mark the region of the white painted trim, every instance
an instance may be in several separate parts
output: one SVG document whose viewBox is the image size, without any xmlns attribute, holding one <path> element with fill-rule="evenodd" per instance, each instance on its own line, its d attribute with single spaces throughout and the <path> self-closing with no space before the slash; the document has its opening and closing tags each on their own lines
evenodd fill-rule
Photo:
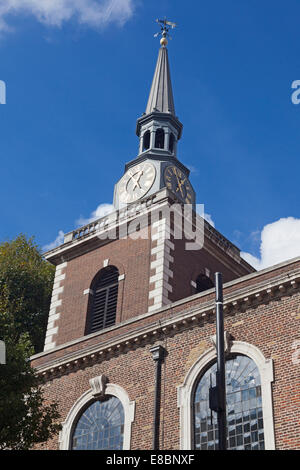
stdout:
<svg viewBox="0 0 300 470">
<path fill-rule="evenodd" d="M 105 259 L 103 262 L 103 267 L 107 267 L 109 263 L 109 259 Z"/>
<path fill-rule="evenodd" d="M 170 248 L 165 244 L 160 244 L 158 245 L 154 248 L 151 249 L 151 255 L 154 255 L 160 252 L 164 251 L 169 254 L 170 254 Z"/>
<path fill-rule="evenodd" d="M 55 278 L 54 282 L 56 283 L 61 281 L 65 279 L 66 275 L 65 274 L 61 274 L 57 276 L 55 276 Z M 58 265 L 57 267 L 59 267 Z"/>
<path fill-rule="evenodd" d="M 47 328 L 44 346 L 44 351 L 47 351 L 56 347 L 56 343 L 53 339 L 53 337 L 58 331 L 58 326 L 54 327 L 55 321 L 59 319 L 60 313 L 58 310 L 62 303 L 62 299 L 58 299 L 59 295 L 64 291 L 64 287 L 60 285 L 61 281 L 65 280 L 66 274 L 62 274 L 62 270 L 67 266 L 67 261 L 56 266 L 56 270 L 55 275 L 53 287 L 50 307 L 49 312 Z"/>
<path fill-rule="evenodd" d="M 153 283 L 161 280 L 165 280 L 167 283 L 169 279 L 169 276 L 167 274 L 163 273 L 157 273 L 159 274 L 155 274 L 155 275 L 150 277 L 150 283 Z"/>
<path fill-rule="evenodd" d="M 62 424 L 62 429 L 59 436 L 60 450 L 71 450 L 71 440 L 74 426 L 76 422 L 76 419 L 86 405 L 90 402 L 95 401 L 94 392 L 91 387 L 76 401 L 70 410 L 66 419 Z M 135 412 L 135 401 L 130 401 L 128 394 L 122 387 L 116 384 L 108 383 L 105 388 L 105 395 L 112 395 L 116 397 L 121 401 L 124 411 L 124 429 L 123 450 L 130 450 L 131 434 L 131 427 L 134 420 Z"/>
<path fill-rule="evenodd" d="M 46 335 L 46 340 L 49 336 L 53 337 L 52 336 L 57 333 L 58 329 L 58 327 L 55 327 L 49 328 L 49 324 L 48 323 L 48 327 Z"/>
<path fill-rule="evenodd" d="M 274 380 L 273 371 L 273 359 L 266 359 L 262 353 L 257 347 L 247 343 L 239 341 L 233 341 L 230 351 L 232 353 L 243 354 L 251 358 L 257 365 L 260 375 L 261 381 L 262 401 L 265 441 L 265 450 L 275 450 L 275 441 L 272 398 L 272 391 L 271 384 Z M 177 387 L 177 392 L 178 406 L 180 410 L 180 450 L 191 450 L 192 440 L 192 412 L 193 408 L 192 399 L 195 385 L 198 378 L 201 373 L 210 363 L 216 359 L 216 353 L 215 348 L 211 348 L 199 357 L 190 369 L 186 376 L 182 385 Z"/>
<path fill-rule="evenodd" d="M 55 348 L 56 344 L 55 342 L 47 343 L 47 341 L 45 341 L 44 351 L 47 351 Z"/>
<path fill-rule="evenodd" d="M 165 241 L 170 240 L 170 239 L 172 235 L 171 233 L 166 231 L 167 232 L 159 232 L 152 235 L 152 240 L 154 241 L 158 241 L 156 242 L 161 243 Z"/>
<path fill-rule="evenodd" d="M 94 293 L 94 291 L 93 290 L 88 288 L 87 290 L 86 288 L 83 292 L 83 295 L 89 295 L 89 294 L 93 295 Z"/>
<path fill-rule="evenodd" d="M 149 300 L 153 299 L 153 305 L 149 306 L 148 311 L 156 310 L 167 304 L 171 303 L 168 297 L 170 292 L 172 292 L 172 287 L 170 283 L 170 279 L 173 278 L 173 273 L 170 269 L 169 263 L 174 261 L 174 259 L 171 255 L 171 250 L 174 249 L 174 245 L 171 241 L 167 240 L 173 232 L 170 228 L 169 223 L 166 219 L 162 219 L 152 224 L 151 235 L 152 241 L 157 241 L 156 246 L 151 249 L 151 255 L 156 257 L 154 260 L 150 262 L 150 269 L 155 270 L 155 274 L 150 277 L 150 284 L 154 284 L 154 285 L 148 296 Z"/>
<path fill-rule="evenodd" d="M 55 301 L 51 302 L 51 309 L 54 308 L 55 308 L 61 305 L 62 301 L 63 300 L 53 300 Z"/>
</svg>

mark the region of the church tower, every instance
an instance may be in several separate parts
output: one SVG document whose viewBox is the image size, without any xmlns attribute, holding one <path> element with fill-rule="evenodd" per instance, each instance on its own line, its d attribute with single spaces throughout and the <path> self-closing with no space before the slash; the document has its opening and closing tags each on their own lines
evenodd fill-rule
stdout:
<svg viewBox="0 0 300 470">
<path fill-rule="evenodd" d="M 114 457 L 117 450 L 152 450 L 154 458 L 158 449 L 167 450 L 169 456 L 173 450 L 212 450 L 218 448 L 218 424 L 209 407 L 209 390 L 216 364 L 215 335 L 215 301 L 214 272 L 222 272 L 224 284 L 224 316 L 228 418 L 228 449 L 267 450 L 299 448 L 300 418 L 295 398 L 299 389 L 299 349 L 294 341 L 299 331 L 300 289 L 300 257 L 257 272 L 240 257 L 240 250 L 198 214 L 194 191 L 189 180 L 189 171 L 176 155 L 183 126 L 175 114 L 167 47 L 167 27 L 173 24 L 162 19 L 162 38 L 152 84 L 145 113 L 137 120 L 136 132 L 139 139 L 138 156 L 126 164 L 124 175 L 115 185 L 114 209 L 110 214 L 67 233 L 62 244 L 43 255 L 56 269 L 44 350 L 31 358 L 31 364 L 44 380 L 43 390 L 47 404 L 58 402 L 62 428 L 60 434 L 46 441 L 44 449 L 109 450 Z"/>
<path fill-rule="evenodd" d="M 44 351 L 50 351 L 70 341 L 85 341 L 108 329 L 112 335 L 115 328 L 141 315 L 150 314 L 181 299 L 213 288 L 214 271 L 222 271 L 225 282 L 252 272 L 253 268 L 242 259 L 238 249 L 195 212 L 195 192 L 189 180 L 189 171 L 177 156 L 177 146 L 182 134 L 182 125 L 175 113 L 167 45 L 168 26 L 163 23 L 160 49 L 145 113 L 137 120 L 136 133 L 139 138 L 139 151 L 137 157 L 126 164 L 124 176 L 115 184 L 114 199 L 114 212 L 65 235 L 63 244 L 45 254 L 45 258 L 56 266 L 56 272 Z M 186 249 L 187 243 L 196 234 L 197 241 L 191 249 Z M 186 206 L 191 209 L 188 216 L 184 211 Z M 189 230 L 182 230 L 189 222 Z"/>
<path fill-rule="evenodd" d="M 189 170 L 177 159 L 177 144 L 181 137 L 183 126 L 176 115 L 172 87 L 167 46 L 167 28 L 165 24 L 162 29 L 162 37 L 156 66 L 145 113 L 137 120 L 136 133 L 139 138 L 139 154 L 134 160 L 126 164 L 124 175 L 115 187 L 114 206 L 118 209 L 147 195 L 153 194 L 163 188 L 167 188 L 174 192 L 180 202 L 195 205 L 195 193 L 189 180 Z"/>
</svg>

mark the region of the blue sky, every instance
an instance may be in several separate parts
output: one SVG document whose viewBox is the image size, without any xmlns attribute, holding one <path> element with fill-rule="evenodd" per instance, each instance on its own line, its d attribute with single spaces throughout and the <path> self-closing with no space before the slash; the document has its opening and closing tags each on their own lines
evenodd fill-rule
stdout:
<svg viewBox="0 0 300 470">
<path fill-rule="evenodd" d="M 35 236 L 38 243 L 44 246 L 54 241 L 59 233 L 71 231 L 80 220 L 88 219 L 101 203 L 112 203 L 114 183 L 122 176 L 125 163 L 137 156 L 138 140 L 135 134 L 136 119 L 144 112 L 157 57 L 159 42 L 152 36 L 158 29 L 154 18 L 166 16 L 179 24 L 168 47 L 176 111 L 184 126 L 183 135 L 178 148 L 178 158 L 192 169 L 191 180 L 197 194 L 197 203 L 205 203 L 205 212 L 210 214 L 217 229 L 246 252 L 256 257 L 252 261 L 260 267 L 281 260 L 282 256 L 300 256 L 299 172 L 300 168 L 300 106 L 292 103 L 292 82 L 300 78 L 300 1 L 238 0 L 193 1 L 167 0 L 72 0 L 55 0 L 0 0 L 0 78 L 7 86 L 6 105 L 0 105 L 1 211 L 0 241 L 13 238 L 21 232 Z M 268 253 L 270 260 L 261 263 Z"/>
</svg>

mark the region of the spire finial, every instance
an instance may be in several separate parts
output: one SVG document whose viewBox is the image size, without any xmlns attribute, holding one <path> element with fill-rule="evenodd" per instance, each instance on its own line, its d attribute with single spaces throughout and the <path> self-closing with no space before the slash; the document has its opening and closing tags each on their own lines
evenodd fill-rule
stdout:
<svg viewBox="0 0 300 470">
<path fill-rule="evenodd" d="M 172 39 L 171 36 L 169 34 L 169 30 L 170 28 L 174 29 L 177 26 L 176 23 L 169 21 L 165 17 L 163 20 L 159 19 L 156 19 L 156 22 L 161 25 L 161 32 L 156 33 L 154 36 L 155 37 L 159 36 L 161 34 L 162 37 L 160 41 L 161 46 L 165 47 L 168 43 L 168 41 L 167 37 L 170 37 L 170 39 Z"/>
</svg>

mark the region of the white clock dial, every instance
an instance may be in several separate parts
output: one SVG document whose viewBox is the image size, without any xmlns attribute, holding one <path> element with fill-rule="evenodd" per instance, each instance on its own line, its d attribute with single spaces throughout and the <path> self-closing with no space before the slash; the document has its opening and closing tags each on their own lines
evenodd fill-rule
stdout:
<svg viewBox="0 0 300 470">
<path fill-rule="evenodd" d="M 143 197 L 149 190 L 153 184 L 155 177 L 156 172 L 155 167 L 150 163 L 146 162 L 137 165 L 129 169 L 125 174 L 120 181 L 119 186 L 119 196 L 120 202 L 125 203 L 130 203 Z"/>
</svg>

